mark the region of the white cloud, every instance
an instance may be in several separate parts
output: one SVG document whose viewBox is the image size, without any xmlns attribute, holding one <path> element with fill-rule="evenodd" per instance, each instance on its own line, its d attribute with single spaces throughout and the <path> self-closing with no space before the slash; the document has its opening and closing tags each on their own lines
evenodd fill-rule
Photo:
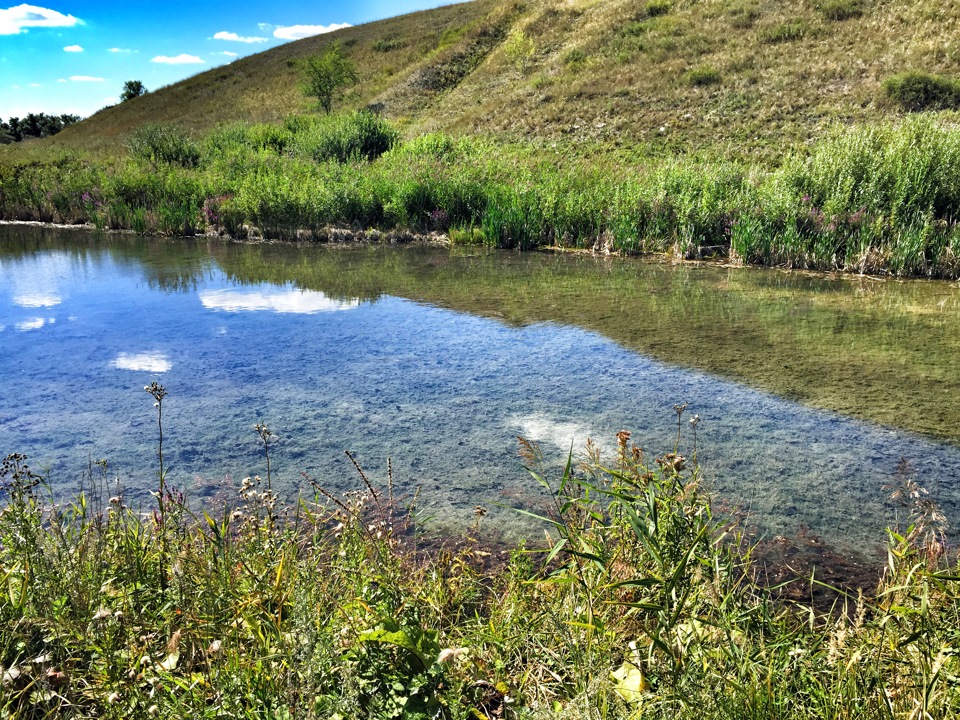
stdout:
<svg viewBox="0 0 960 720">
<path fill-rule="evenodd" d="M 210 53 L 213 55 L 223 56 L 230 57 L 237 57 L 240 55 L 234 52 L 228 51 L 221 51 L 223 52 Z"/>
<path fill-rule="evenodd" d="M 40 329 L 47 325 L 53 324 L 56 322 L 55 318 L 45 318 L 40 317 L 20 322 L 15 325 L 16 330 L 23 332 Z"/>
<path fill-rule="evenodd" d="M 350 27 L 352 26 L 347 23 L 342 24 L 320 25 L 297 25 L 285 27 L 279 27 L 273 32 L 274 37 L 285 40 L 295 40 L 326 33 Z"/>
<path fill-rule="evenodd" d="M 514 429 L 519 428 L 521 437 L 540 443 L 547 443 L 562 450 L 569 450 L 572 442 L 574 447 L 581 447 L 591 435 L 590 429 L 582 424 L 571 422 L 557 421 L 542 413 L 536 413 L 526 416 L 515 416 L 508 419 L 508 424 Z"/>
<path fill-rule="evenodd" d="M 70 81 L 77 82 L 105 82 L 105 78 L 100 77 L 77 75 L 68 77 Z"/>
<path fill-rule="evenodd" d="M 214 34 L 212 39 L 245 43 L 257 43 L 268 42 L 269 38 L 252 36 L 250 37 L 244 37 L 232 32 L 220 31 Z"/>
<path fill-rule="evenodd" d="M 181 55 L 171 57 L 162 55 L 152 58 L 151 62 L 165 64 L 177 65 L 184 64 L 204 64 L 203 60 L 197 56 L 185 54 L 179 54 Z"/>
<path fill-rule="evenodd" d="M 268 32 L 275 27 L 273 24 L 267 23 L 258 23 L 258 28 L 263 32 Z"/>
<path fill-rule="evenodd" d="M 136 371 L 146 371 L 156 373 L 161 373 L 169 371 L 172 367 L 172 364 L 165 354 L 154 352 L 150 352 L 135 354 L 130 354 L 122 352 L 111 362 L 111 366 L 117 369 L 122 369 Z"/>
<path fill-rule="evenodd" d="M 26 4 L 22 4 L 8 9 L 0 9 L 0 35 L 17 35 L 32 27 L 71 27 L 83 22 L 72 15 L 65 15 L 59 12 L 45 8 Z"/>
<path fill-rule="evenodd" d="M 58 305 L 62 302 L 61 298 L 55 294 L 51 293 L 36 292 L 18 295 L 13 298 L 13 303 L 23 308 L 52 307 Z"/>
<path fill-rule="evenodd" d="M 124 48 L 115 47 L 107 49 L 109 53 L 120 53 L 127 54 L 133 52 L 130 48 Z"/>
<path fill-rule="evenodd" d="M 199 296 L 202 304 L 209 309 L 231 312 L 246 311 L 272 311 L 277 313 L 310 314 L 321 312 L 333 312 L 353 309 L 360 306 L 359 300 L 338 300 L 330 298 L 320 292 L 290 289 L 255 292 L 243 292 L 231 290 L 215 290 L 201 292 Z"/>
<path fill-rule="evenodd" d="M 34 88 L 39 88 L 44 86 L 40 83 L 29 83 L 29 87 Z"/>
<path fill-rule="evenodd" d="M 79 53 L 84 52 L 84 48 L 79 45 L 71 45 L 63 48 L 64 52 L 75 53 Z"/>
<path fill-rule="evenodd" d="M 59 83 L 65 83 L 68 81 L 64 78 L 58 78 L 57 81 Z"/>
</svg>

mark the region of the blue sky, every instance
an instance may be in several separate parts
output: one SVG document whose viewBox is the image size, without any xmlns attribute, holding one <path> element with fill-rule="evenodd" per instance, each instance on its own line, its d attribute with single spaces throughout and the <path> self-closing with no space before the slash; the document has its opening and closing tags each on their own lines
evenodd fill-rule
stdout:
<svg viewBox="0 0 960 720">
<path fill-rule="evenodd" d="M 86 116 L 107 105 L 117 102 L 125 80 L 140 79 L 150 91 L 234 59 L 346 24 L 352 25 L 446 4 L 451 0 L 322 0 L 318 1 L 292 0 L 276 4 L 243 0 L 204 2 L 173 0 L 165 2 L 98 2 L 87 0 L 35 0 L 15 5 L 9 0 L 0 0 L 0 119 L 34 112 L 71 113 Z"/>
</svg>

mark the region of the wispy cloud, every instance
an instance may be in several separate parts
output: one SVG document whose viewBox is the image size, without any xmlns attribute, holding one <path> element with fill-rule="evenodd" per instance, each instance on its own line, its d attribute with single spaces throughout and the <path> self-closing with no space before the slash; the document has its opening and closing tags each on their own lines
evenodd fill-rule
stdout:
<svg viewBox="0 0 960 720">
<path fill-rule="evenodd" d="M 75 53 L 79 53 L 84 52 L 84 48 L 79 45 L 70 45 L 63 48 L 64 52 Z"/>
<path fill-rule="evenodd" d="M 342 24 L 320 25 L 296 25 L 284 27 L 277 27 L 273 34 L 275 38 L 286 40 L 295 40 L 326 33 L 350 27 L 352 26 L 347 23 Z"/>
<path fill-rule="evenodd" d="M 213 55 L 231 57 L 238 57 L 239 55 L 238 53 L 229 51 L 223 51 L 219 52 L 211 53 Z"/>
<path fill-rule="evenodd" d="M 260 22 L 262 23 L 258 23 L 258 27 L 261 32 L 268 32 L 273 29 L 275 25 L 268 23 L 264 23 Z"/>
<path fill-rule="evenodd" d="M 181 54 L 176 56 L 164 56 L 162 55 L 152 58 L 151 62 L 165 64 L 177 65 L 184 64 L 204 64 L 204 61 L 200 58 L 196 56 L 187 54 Z"/>
<path fill-rule="evenodd" d="M 120 53 L 127 54 L 133 52 L 133 50 L 126 48 L 113 47 L 108 49 L 108 52 L 113 53 Z"/>
<path fill-rule="evenodd" d="M 50 9 L 26 4 L 23 4 L 6 9 L 0 9 L 0 35 L 16 35 L 25 32 L 30 28 L 55 27 L 71 27 L 81 23 L 81 20 L 71 15 L 66 15 Z"/>
<path fill-rule="evenodd" d="M 99 77 L 79 75 L 69 76 L 69 80 L 76 82 L 105 82 L 105 78 Z"/>
<path fill-rule="evenodd" d="M 220 31 L 214 34 L 212 39 L 245 43 L 256 43 L 269 42 L 268 38 L 255 36 L 245 37 L 232 32 L 224 31 Z"/>
</svg>

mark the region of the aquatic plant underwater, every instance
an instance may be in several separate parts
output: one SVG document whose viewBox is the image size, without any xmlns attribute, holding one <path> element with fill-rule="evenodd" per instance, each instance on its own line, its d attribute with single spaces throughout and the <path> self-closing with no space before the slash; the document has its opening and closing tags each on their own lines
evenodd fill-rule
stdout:
<svg viewBox="0 0 960 720">
<path fill-rule="evenodd" d="M 861 592 L 828 611 L 784 600 L 758 580 L 752 546 L 729 519 L 716 515 L 696 462 L 698 418 L 684 422 L 685 405 L 676 406 L 677 440 L 666 454 L 651 457 L 621 431 L 612 458 L 588 443 L 581 460 L 570 456 L 559 479 L 549 478 L 539 446 L 520 438 L 520 456 L 549 497 L 545 509 L 530 513 L 546 527 L 546 544 L 529 542 L 504 552 L 483 542 L 483 507 L 461 541 L 429 542 L 415 502 L 375 486 L 357 464 L 361 490 L 338 497 L 310 478 L 310 497 L 282 498 L 261 477 L 247 478 L 220 507 L 195 508 L 164 477 L 162 385 L 144 387 L 155 403 L 158 443 L 156 509 L 129 508 L 105 461 L 93 464 L 85 490 L 67 502 L 51 498 L 23 455 L 8 455 L 0 468 L 4 497 L 0 520 L 0 707 L 4 717 L 493 718 L 772 718 L 954 718 L 960 713 L 960 568 L 943 541 L 942 519 L 905 466 L 896 489 L 913 516 L 907 529 L 889 532 L 885 569 L 876 590 Z M 269 468 L 271 430 L 260 420 L 254 428 Z"/>
<path fill-rule="evenodd" d="M 196 140 L 175 126 L 147 126 L 132 135 L 126 156 L 93 158 L 46 148 L 39 159 L 0 158 L 0 219 L 92 224 L 99 228 L 128 229 L 145 234 L 191 235 L 208 231 L 232 236 L 308 240 L 446 233 L 452 241 L 525 249 L 553 246 L 634 253 L 669 252 L 683 257 L 724 256 L 737 261 L 801 268 L 957 278 L 960 235 L 954 211 L 960 201 L 960 130 L 922 116 L 880 125 L 835 129 L 807 149 L 786 155 L 777 167 L 748 166 L 737 162 L 675 158 L 628 165 L 500 145 L 487 140 L 430 134 L 402 141 L 397 128 L 368 111 L 315 118 L 294 115 L 281 125 L 231 124 Z"/>
</svg>

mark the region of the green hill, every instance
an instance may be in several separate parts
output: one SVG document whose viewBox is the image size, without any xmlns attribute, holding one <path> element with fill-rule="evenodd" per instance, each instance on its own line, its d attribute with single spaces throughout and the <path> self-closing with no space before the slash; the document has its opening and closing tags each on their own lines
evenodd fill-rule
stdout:
<svg viewBox="0 0 960 720">
<path fill-rule="evenodd" d="M 960 2 L 926 0 L 576 0 L 477 0 L 359 26 L 294 42 L 237 61 L 100 112 L 59 135 L 53 143 L 90 149 L 109 146 L 145 122 L 177 122 L 196 132 L 236 120 L 271 122 L 312 110 L 300 87 L 300 62 L 336 40 L 357 66 L 361 80 L 339 103 L 347 109 L 376 104 L 409 135 L 437 129 L 459 134 L 487 134 L 501 139 L 570 144 L 587 152 L 598 148 L 629 148 L 643 153 L 692 152 L 731 157 L 770 156 L 822 134 L 831 124 L 871 122 L 899 113 L 884 97 L 883 81 L 910 69 L 948 75 L 960 73 Z"/>
</svg>

